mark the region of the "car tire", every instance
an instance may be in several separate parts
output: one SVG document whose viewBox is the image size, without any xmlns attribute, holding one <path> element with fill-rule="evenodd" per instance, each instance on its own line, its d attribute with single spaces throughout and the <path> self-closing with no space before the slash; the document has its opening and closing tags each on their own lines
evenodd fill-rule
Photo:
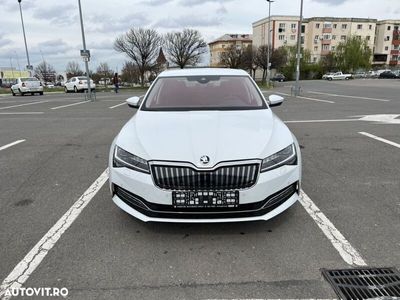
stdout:
<svg viewBox="0 0 400 300">
<path fill-rule="evenodd" d="M 78 93 L 78 90 L 76 86 L 74 88 L 74 92 L 77 93 Z"/>
<path fill-rule="evenodd" d="M 45 93 L 41 92 L 40 91 L 39 95 L 43 95 Z"/>
<path fill-rule="evenodd" d="M 11 90 L 12 96 L 16 96 L 16 95 L 12 89 Z"/>
<path fill-rule="evenodd" d="M 69 93 L 68 89 L 66 88 L 68 87 L 64 87 L 64 91 L 65 93 Z"/>
<path fill-rule="evenodd" d="M 23 96 L 26 94 L 24 93 L 23 93 L 19 88 L 18 90 L 20 95 Z"/>
<path fill-rule="evenodd" d="M 349 80 L 351 78 L 347 77 L 346 76 L 345 80 Z"/>
<path fill-rule="evenodd" d="M 329 81 L 330 81 L 334 80 L 331 78 L 326 79 Z"/>
</svg>

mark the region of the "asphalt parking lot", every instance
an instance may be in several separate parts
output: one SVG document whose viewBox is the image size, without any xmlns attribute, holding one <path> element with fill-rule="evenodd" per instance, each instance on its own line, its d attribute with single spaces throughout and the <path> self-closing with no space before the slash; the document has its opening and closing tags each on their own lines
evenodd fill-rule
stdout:
<svg viewBox="0 0 400 300">
<path fill-rule="evenodd" d="M 361 266 L 400 267 L 400 80 L 354 80 L 341 82 L 311 81 L 302 83 L 302 96 L 296 99 L 290 96 L 290 83 L 283 83 L 264 94 L 277 93 L 286 96 L 285 104 L 272 110 L 288 125 L 301 144 L 303 159 L 303 200 L 284 213 L 267 222 L 227 224 L 171 224 L 143 223 L 126 214 L 113 204 L 105 181 L 109 146 L 121 127 L 136 112 L 123 103 L 127 97 L 144 94 L 140 92 L 118 93 L 98 93 L 96 102 L 83 102 L 83 94 L 46 94 L 42 96 L 0 97 L 0 262 L 1 292 L 7 286 L 44 287 L 65 287 L 69 289 L 68 299 L 207 299 L 258 298 L 281 299 L 310 298 L 328 299 L 337 297 L 321 274 L 321 268 L 344 268 Z"/>
</svg>

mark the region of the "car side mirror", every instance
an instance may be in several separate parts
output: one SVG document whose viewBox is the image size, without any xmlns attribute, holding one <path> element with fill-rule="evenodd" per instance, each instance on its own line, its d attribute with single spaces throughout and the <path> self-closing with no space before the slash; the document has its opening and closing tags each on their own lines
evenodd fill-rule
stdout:
<svg viewBox="0 0 400 300">
<path fill-rule="evenodd" d="M 270 95 L 268 99 L 269 99 L 269 106 L 272 107 L 280 106 L 283 103 L 284 99 L 283 97 L 276 95 Z"/>
<path fill-rule="evenodd" d="M 131 97 L 126 100 L 127 103 L 129 107 L 134 108 L 139 108 L 140 106 L 140 97 L 134 96 L 135 97 Z"/>
</svg>

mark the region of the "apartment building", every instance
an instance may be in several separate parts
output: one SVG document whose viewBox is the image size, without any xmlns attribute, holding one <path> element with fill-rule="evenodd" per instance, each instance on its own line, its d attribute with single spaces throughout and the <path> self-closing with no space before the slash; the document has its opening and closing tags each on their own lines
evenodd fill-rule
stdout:
<svg viewBox="0 0 400 300">
<path fill-rule="evenodd" d="M 322 56 L 329 54 L 331 51 L 335 51 L 338 44 L 345 41 L 350 36 L 356 36 L 362 39 L 366 39 L 371 50 L 374 48 L 374 42 L 377 19 L 349 18 L 341 18 L 315 17 L 306 19 L 307 25 L 307 36 L 305 44 L 305 48 L 311 52 L 311 58 L 312 62 L 316 62 L 320 60 Z"/>
<path fill-rule="evenodd" d="M 208 44 L 210 49 L 210 67 L 218 67 L 222 66 L 220 63 L 220 57 L 222 53 L 227 51 L 232 45 L 238 48 L 244 48 L 252 46 L 252 34 L 226 34 Z"/>
<path fill-rule="evenodd" d="M 293 46 L 297 45 L 297 38 L 299 23 L 300 20 L 298 16 L 273 16 L 270 21 L 269 18 L 265 18 L 254 23 L 253 24 L 253 45 L 258 47 L 262 45 L 270 44 L 273 49 L 278 48 L 282 46 Z M 303 39 L 306 31 L 307 24 L 304 22 L 302 30 L 302 37 Z M 268 38 L 268 22 L 271 31 L 270 38 L 270 43 L 267 42 Z"/>
<path fill-rule="evenodd" d="M 373 56 L 372 61 L 374 65 L 383 65 L 400 66 L 400 20 L 381 20 L 366 18 L 348 18 L 326 17 L 313 17 L 304 19 L 301 33 L 303 47 L 311 52 L 311 62 L 318 62 L 325 55 L 336 50 L 339 43 L 345 41 L 351 36 L 356 36 L 367 40 L 369 46 L 373 51 Z M 261 45 L 270 44 L 273 49 L 286 45 L 291 46 L 297 45 L 297 32 L 299 21 L 299 16 L 286 16 L 279 15 L 272 16 L 270 21 L 268 17 L 252 23 L 253 29 L 253 45 L 257 47 Z M 271 39 L 269 43 L 267 42 L 268 30 L 268 21 L 271 29 Z"/>
<path fill-rule="evenodd" d="M 373 64 L 378 65 L 383 65 L 400 66 L 400 20 L 383 20 L 377 22 L 376 36 L 376 40 L 375 44 Z"/>
</svg>

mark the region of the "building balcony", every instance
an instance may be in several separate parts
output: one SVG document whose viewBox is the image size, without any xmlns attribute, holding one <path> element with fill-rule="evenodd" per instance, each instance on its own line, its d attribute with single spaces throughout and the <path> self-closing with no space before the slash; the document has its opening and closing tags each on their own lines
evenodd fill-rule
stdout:
<svg viewBox="0 0 400 300">
<path fill-rule="evenodd" d="M 400 54 L 400 50 L 391 50 L 391 53 L 389 54 L 394 55 L 399 55 Z"/>
<path fill-rule="evenodd" d="M 325 33 L 332 33 L 332 28 L 323 28 L 322 32 Z"/>
<path fill-rule="evenodd" d="M 400 61 L 396 60 L 391 60 L 389 63 L 389 65 L 393 66 L 398 65 L 400 65 Z"/>
<path fill-rule="evenodd" d="M 325 56 L 331 53 L 331 51 L 329 50 L 322 50 L 321 52 L 321 56 Z"/>
<path fill-rule="evenodd" d="M 400 40 L 394 40 L 393 38 L 392 43 L 392 45 L 400 45 Z"/>
</svg>

